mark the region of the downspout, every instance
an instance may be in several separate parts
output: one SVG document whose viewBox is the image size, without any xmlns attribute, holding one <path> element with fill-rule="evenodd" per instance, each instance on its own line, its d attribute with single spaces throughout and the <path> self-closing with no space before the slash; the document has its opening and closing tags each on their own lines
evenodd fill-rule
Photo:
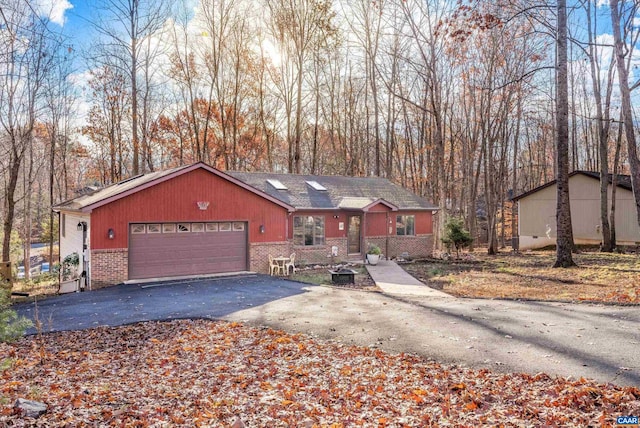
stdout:
<svg viewBox="0 0 640 428">
<path fill-rule="evenodd" d="M 388 260 L 390 259 L 389 254 L 389 223 L 390 225 L 389 211 L 386 212 L 385 229 L 385 236 L 386 234 L 385 243 L 385 259 Z"/>
<path fill-rule="evenodd" d="M 82 270 L 80 280 L 80 291 L 85 291 L 87 283 L 87 253 L 88 249 L 87 242 L 87 232 L 88 226 L 86 221 L 81 221 L 83 239 L 82 250 Z M 81 283 L 84 281 L 84 284 Z"/>
<path fill-rule="evenodd" d="M 366 233 L 367 235 L 366 228 L 366 211 L 363 210 L 363 217 L 361 233 L 361 239 L 362 243 L 361 248 L 361 252 L 366 263 L 367 258 L 366 253 L 367 255 L 368 248 L 366 248 Z"/>
</svg>

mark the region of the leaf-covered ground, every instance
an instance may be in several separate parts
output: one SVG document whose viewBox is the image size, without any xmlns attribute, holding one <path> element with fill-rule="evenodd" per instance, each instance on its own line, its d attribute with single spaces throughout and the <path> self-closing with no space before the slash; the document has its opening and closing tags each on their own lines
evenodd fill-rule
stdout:
<svg viewBox="0 0 640 428">
<path fill-rule="evenodd" d="M 582 301 L 635 304 L 640 303 L 640 257 L 636 254 L 603 253 L 592 251 L 586 251 L 573 255 L 578 267 L 563 269 L 555 269 L 551 267 L 555 260 L 555 251 L 536 251 L 517 253 L 501 253 L 491 257 L 484 252 L 476 251 L 470 255 L 465 253 L 460 260 L 432 260 L 402 266 L 411 274 L 426 284 L 456 296 L 465 297 L 526 299 L 553 301 Z"/>
<path fill-rule="evenodd" d="M 597 384 L 584 379 L 568 380 L 544 375 L 512 374 L 508 375 L 437 364 L 414 356 L 389 354 L 378 350 L 315 340 L 306 336 L 250 327 L 236 323 L 182 320 L 169 322 L 150 322 L 115 328 L 105 328 L 25 338 L 12 345 L 0 344 L 0 361 L 4 361 L 0 386 L 0 425 L 79 426 L 194 426 L 230 427 L 238 418 L 248 427 L 348 427 L 352 426 L 383 427 L 475 426 L 613 426 L 616 416 L 640 414 L 640 391 L 636 388 Z M 21 418 L 11 406 L 19 396 L 49 404 L 49 411 L 37 420 Z"/>
</svg>

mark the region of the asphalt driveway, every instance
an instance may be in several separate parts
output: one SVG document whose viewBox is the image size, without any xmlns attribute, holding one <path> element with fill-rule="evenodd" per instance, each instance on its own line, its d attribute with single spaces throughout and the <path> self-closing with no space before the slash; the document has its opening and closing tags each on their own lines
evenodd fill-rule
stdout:
<svg viewBox="0 0 640 428">
<path fill-rule="evenodd" d="M 503 372 L 521 371 L 532 373 L 544 372 L 553 375 L 594 378 L 598 381 L 640 386 L 640 311 L 637 307 L 466 299 L 426 296 L 395 295 L 313 286 L 261 275 L 243 276 L 147 285 L 128 285 L 46 299 L 38 304 L 39 316 L 45 331 L 89 328 L 101 325 L 113 326 L 141 321 L 181 318 L 205 318 L 241 321 L 353 344 L 376 347 L 389 351 L 419 354 L 443 363 L 457 363 L 478 368 L 484 367 Z M 34 304 L 15 305 L 19 313 L 33 318 Z"/>
<path fill-rule="evenodd" d="M 37 303 L 38 317 L 42 324 L 45 332 L 83 329 L 100 326 L 115 326 L 144 321 L 195 318 L 222 319 L 231 314 L 253 306 L 260 306 L 274 300 L 283 299 L 303 293 L 310 285 L 261 275 L 252 275 L 218 277 L 214 278 L 139 284 L 129 284 L 95 290 L 90 292 L 74 293 L 48 298 Z M 30 318 L 35 319 L 36 303 L 14 305 L 17 312 Z M 32 327 L 27 333 L 36 333 Z"/>
</svg>

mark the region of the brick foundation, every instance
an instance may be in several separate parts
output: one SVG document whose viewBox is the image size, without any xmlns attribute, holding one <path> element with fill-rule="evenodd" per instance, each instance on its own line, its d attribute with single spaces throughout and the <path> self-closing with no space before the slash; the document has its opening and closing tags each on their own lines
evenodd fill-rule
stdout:
<svg viewBox="0 0 640 428">
<path fill-rule="evenodd" d="M 404 252 L 408 253 L 411 258 L 417 258 L 430 257 L 433 252 L 433 235 L 428 235 L 406 236 L 388 236 L 388 248 L 387 245 L 387 236 L 367 237 L 365 241 L 365 246 L 364 253 L 367 249 L 370 244 L 374 244 L 380 247 L 384 256 L 388 258 L 395 258 L 401 256 Z"/>
<path fill-rule="evenodd" d="M 326 238 L 325 245 L 311 246 L 291 246 L 296 255 L 297 264 L 301 265 L 337 263 L 348 259 L 347 254 L 347 238 Z M 332 246 L 338 246 L 338 255 L 334 257 L 332 255 Z"/>
<path fill-rule="evenodd" d="M 120 249 L 104 249 L 91 251 L 91 289 L 96 289 L 121 283 L 128 279 L 128 248 L 122 248 Z"/>
<path fill-rule="evenodd" d="M 255 272 L 267 274 L 269 273 L 268 255 L 270 254 L 275 257 L 280 256 L 289 256 L 292 252 L 290 242 L 255 243 L 250 244 L 250 270 Z"/>
<path fill-rule="evenodd" d="M 301 266 L 315 264 L 337 263 L 354 259 L 347 255 L 347 238 L 327 238 L 325 245 L 315 246 L 295 246 L 289 241 L 284 242 L 254 243 L 250 244 L 250 261 L 249 270 L 265 274 L 269 274 L 268 255 L 279 256 L 289 256 L 292 252 L 296 253 L 296 265 Z M 91 250 L 91 288 L 96 289 L 121 283 L 128 279 L 128 248 Z M 432 255 L 433 247 L 433 235 L 419 235 L 417 236 L 385 236 L 367 237 L 362 253 L 364 257 L 368 245 L 373 244 L 378 245 L 386 257 L 392 258 L 400 256 L 406 252 L 411 258 L 427 257 Z M 333 246 L 338 247 L 338 255 L 332 258 L 331 251 Z"/>
</svg>

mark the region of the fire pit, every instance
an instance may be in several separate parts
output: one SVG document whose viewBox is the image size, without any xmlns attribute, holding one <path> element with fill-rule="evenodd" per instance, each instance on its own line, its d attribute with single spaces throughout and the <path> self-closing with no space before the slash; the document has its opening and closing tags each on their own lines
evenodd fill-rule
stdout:
<svg viewBox="0 0 640 428">
<path fill-rule="evenodd" d="M 334 271 L 330 271 L 332 278 L 333 284 L 354 284 L 354 276 L 357 272 L 351 269 L 342 268 Z"/>
</svg>

